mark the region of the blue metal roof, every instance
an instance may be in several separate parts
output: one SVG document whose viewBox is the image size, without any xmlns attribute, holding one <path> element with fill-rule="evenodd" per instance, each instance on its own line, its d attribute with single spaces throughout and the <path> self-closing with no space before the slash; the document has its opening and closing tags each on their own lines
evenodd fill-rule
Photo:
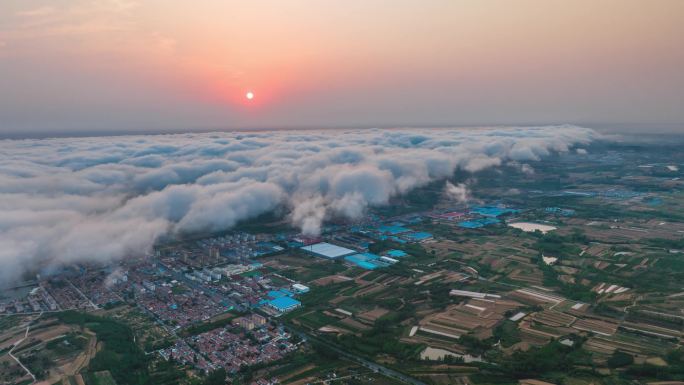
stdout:
<svg viewBox="0 0 684 385">
<path fill-rule="evenodd" d="M 287 310 L 293 307 L 295 307 L 301 305 L 301 302 L 289 297 L 285 296 L 270 301 L 270 305 L 281 311 Z"/>
<path fill-rule="evenodd" d="M 432 237 L 432 234 L 425 232 L 416 232 L 408 234 L 404 236 L 412 240 L 419 240 L 417 241 L 428 239 Z"/>
<path fill-rule="evenodd" d="M 387 255 L 391 257 L 402 257 L 408 255 L 403 251 L 394 249 L 387 252 Z"/>
<path fill-rule="evenodd" d="M 399 234 L 410 231 L 410 230 L 404 227 L 395 225 L 384 225 L 378 227 L 377 230 L 383 233 L 393 235 Z"/>
<path fill-rule="evenodd" d="M 268 297 L 275 299 L 286 296 L 286 294 L 278 290 L 272 290 L 268 292 Z"/>
</svg>

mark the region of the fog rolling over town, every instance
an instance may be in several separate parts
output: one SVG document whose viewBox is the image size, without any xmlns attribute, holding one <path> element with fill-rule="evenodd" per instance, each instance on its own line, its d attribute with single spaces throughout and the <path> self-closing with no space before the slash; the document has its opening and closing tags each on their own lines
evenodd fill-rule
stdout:
<svg viewBox="0 0 684 385">
<path fill-rule="evenodd" d="M 574 125 L 491 127 L 242 131 L 0 140 L 0 382 L 11 384 L 82 384 L 267 385 L 313 383 L 438 385 L 448 383 L 486 385 L 492 381 L 530 385 L 677 381 L 683 378 L 684 238 L 684 136 L 678 134 L 639 136 L 610 133 Z"/>
<path fill-rule="evenodd" d="M 392 199 L 436 180 L 450 180 L 457 169 L 470 174 L 508 164 L 532 173 L 534 164 L 553 154 L 576 151 L 601 136 L 591 129 L 567 125 L 560 126 L 453 129 L 373 129 L 312 131 L 282 131 L 98 137 L 5 141 L 0 142 L 0 235 L 2 268 L 0 278 L 5 286 L 29 271 L 47 273 L 66 264 L 77 262 L 103 262 L 147 254 L 160 237 L 229 230 L 239 222 L 275 211 L 283 214 L 292 225 L 306 235 L 318 236 L 325 221 L 332 219 L 360 220 L 368 208 L 388 205 Z M 446 191 L 452 195 L 457 187 L 449 183 Z M 465 189 L 464 180 L 453 182 Z"/>
<path fill-rule="evenodd" d="M 684 385 L 684 15 L 684 0 L 325 0 L 187 1 L 175 0 L 0 0 L 0 385 Z"/>
</svg>

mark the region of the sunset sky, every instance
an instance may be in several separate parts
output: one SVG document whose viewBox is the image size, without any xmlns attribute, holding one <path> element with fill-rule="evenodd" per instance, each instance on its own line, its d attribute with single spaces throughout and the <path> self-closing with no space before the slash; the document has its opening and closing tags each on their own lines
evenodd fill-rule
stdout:
<svg viewBox="0 0 684 385">
<path fill-rule="evenodd" d="M 114 0 L 3 0 L 0 4 L 0 133 L 40 131 L 57 133 L 90 130 L 178 130 L 182 129 L 450 125 L 557 123 L 594 124 L 676 124 L 684 121 L 684 0 L 443 0 L 248 1 Z"/>
</svg>

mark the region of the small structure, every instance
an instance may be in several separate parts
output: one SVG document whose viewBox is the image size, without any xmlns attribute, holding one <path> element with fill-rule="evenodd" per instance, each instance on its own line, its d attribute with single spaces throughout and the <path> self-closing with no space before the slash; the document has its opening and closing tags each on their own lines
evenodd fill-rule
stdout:
<svg viewBox="0 0 684 385">
<path fill-rule="evenodd" d="M 454 289 L 452 289 L 449 294 L 452 296 L 456 296 L 472 298 L 483 299 L 487 298 L 496 299 L 501 299 L 500 295 L 484 293 L 469 291 Z"/>
<path fill-rule="evenodd" d="M 381 256 L 380 259 L 381 261 L 386 262 L 392 264 L 399 262 L 397 259 L 392 258 L 385 256 Z"/>
<path fill-rule="evenodd" d="M 517 313 L 508 319 L 511 321 L 516 322 L 524 318 L 527 314 L 523 312 L 519 312 Z"/>
<path fill-rule="evenodd" d="M 399 258 L 404 257 L 408 254 L 401 250 L 399 250 L 394 249 L 389 251 L 385 254 L 389 257 L 394 258 Z"/>
<path fill-rule="evenodd" d="M 295 293 L 300 294 L 306 293 L 310 291 L 310 288 L 307 286 L 297 283 L 296 283 L 292 285 L 292 288 Z"/>
</svg>

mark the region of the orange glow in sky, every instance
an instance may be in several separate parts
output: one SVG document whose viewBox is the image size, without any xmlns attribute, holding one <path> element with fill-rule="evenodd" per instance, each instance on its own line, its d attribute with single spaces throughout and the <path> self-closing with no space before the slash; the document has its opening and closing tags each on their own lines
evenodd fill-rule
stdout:
<svg viewBox="0 0 684 385">
<path fill-rule="evenodd" d="M 22 92 L 0 94 L 0 123 L 14 127 L 72 127 L 76 122 L 86 127 L 110 124 L 114 127 L 149 125 L 233 126 L 238 127 L 293 126 L 408 125 L 618 122 L 684 122 L 681 104 L 684 95 L 684 0 L 514 0 L 428 0 L 402 3 L 394 0 L 292 1 L 277 0 L 188 2 L 179 0 L 113 1 L 69 0 L 1 0 L 0 5 L 0 85 Z M 62 89 L 69 89 L 70 97 L 64 99 Z M 84 110 L 93 120 L 84 121 Z"/>
</svg>

